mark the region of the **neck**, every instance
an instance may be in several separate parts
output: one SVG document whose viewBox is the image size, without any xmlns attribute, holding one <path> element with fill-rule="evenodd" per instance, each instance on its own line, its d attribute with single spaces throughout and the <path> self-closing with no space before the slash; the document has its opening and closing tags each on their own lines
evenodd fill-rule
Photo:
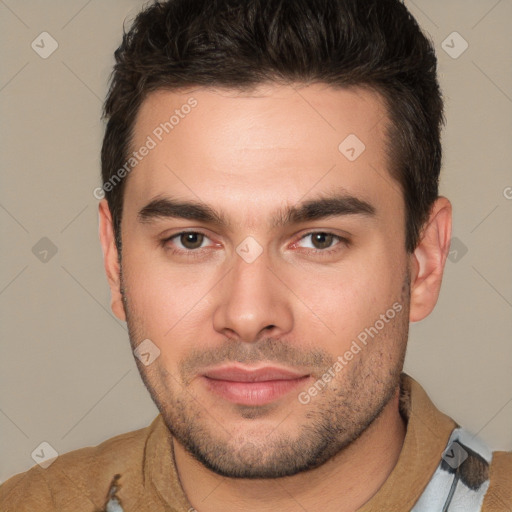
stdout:
<svg viewBox="0 0 512 512">
<path fill-rule="evenodd" d="M 190 503 L 197 512 L 262 512 L 278 510 L 282 512 L 296 512 L 306 510 L 322 510 L 326 512 L 353 512 L 362 506 L 378 491 L 395 467 L 405 438 L 406 428 L 399 411 L 399 388 L 379 416 L 363 433 L 359 438 L 322 466 L 293 476 L 276 479 L 233 479 L 220 476 L 207 469 L 195 459 L 173 438 L 173 444 L 177 470 L 182 487 Z"/>
</svg>

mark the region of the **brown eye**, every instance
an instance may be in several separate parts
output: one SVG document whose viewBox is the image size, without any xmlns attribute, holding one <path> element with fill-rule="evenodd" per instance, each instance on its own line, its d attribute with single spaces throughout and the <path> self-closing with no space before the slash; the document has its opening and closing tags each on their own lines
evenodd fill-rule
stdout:
<svg viewBox="0 0 512 512">
<path fill-rule="evenodd" d="M 180 241 L 183 246 L 187 249 L 195 249 L 200 248 L 204 240 L 204 235 L 200 233 L 190 232 L 180 234 Z"/>
<path fill-rule="evenodd" d="M 350 246 L 350 241 L 346 238 L 340 236 L 329 232 L 319 231 L 314 231 L 303 236 L 297 244 L 297 246 L 303 249 L 309 249 L 309 252 L 318 257 L 331 256 L 335 253 L 337 253 Z"/>
<path fill-rule="evenodd" d="M 313 246 L 317 249 L 325 249 L 331 247 L 334 238 L 332 234 L 319 232 L 311 235 L 311 239 Z"/>
</svg>

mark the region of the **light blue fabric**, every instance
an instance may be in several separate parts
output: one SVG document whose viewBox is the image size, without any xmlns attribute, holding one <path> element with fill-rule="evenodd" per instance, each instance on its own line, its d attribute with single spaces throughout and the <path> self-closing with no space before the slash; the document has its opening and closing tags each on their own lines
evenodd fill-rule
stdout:
<svg viewBox="0 0 512 512">
<path fill-rule="evenodd" d="M 112 481 L 111 486 L 108 493 L 108 501 L 105 507 L 105 512 L 124 512 L 124 510 L 120 503 L 118 498 L 117 498 L 116 494 L 119 488 L 118 480 L 122 477 L 118 474 L 114 476 Z"/>
<path fill-rule="evenodd" d="M 106 512 L 124 512 L 124 510 L 117 499 L 117 498 L 114 497 L 109 500 L 106 506 L 105 511 Z"/>
<path fill-rule="evenodd" d="M 480 512 L 485 494 L 489 487 L 488 471 L 492 456 L 491 450 L 478 438 L 459 426 L 452 433 L 439 465 L 432 478 L 411 512 Z"/>
</svg>

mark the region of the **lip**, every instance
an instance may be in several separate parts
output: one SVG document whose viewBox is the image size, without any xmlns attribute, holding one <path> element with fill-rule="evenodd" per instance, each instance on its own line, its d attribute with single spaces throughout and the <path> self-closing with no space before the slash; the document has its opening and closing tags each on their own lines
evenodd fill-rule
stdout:
<svg viewBox="0 0 512 512">
<path fill-rule="evenodd" d="M 290 370 L 273 366 L 268 366 L 257 368 L 245 368 L 238 366 L 225 366 L 205 371 L 204 376 L 212 379 L 237 382 L 255 382 L 279 380 L 286 380 L 295 379 L 306 376 L 306 374 L 292 371 Z"/>
<path fill-rule="evenodd" d="M 293 371 L 288 369 L 271 366 L 260 367 L 256 369 L 237 366 L 226 366 L 205 371 L 202 376 L 203 380 L 210 391 L 223 398 L 236 404 L 254 406 L 267 404 L 284 396 L 308 380 L 310 375 Z"/>
</svg>

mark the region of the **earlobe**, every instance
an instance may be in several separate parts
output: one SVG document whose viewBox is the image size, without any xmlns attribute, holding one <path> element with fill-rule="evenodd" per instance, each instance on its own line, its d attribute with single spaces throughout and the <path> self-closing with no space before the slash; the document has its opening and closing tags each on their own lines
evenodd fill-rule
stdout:
<svg viewBox="0 0 512 512">
<path fill-rule="evenodd" d="M 115 242 L 115 237 L 112 219 L 107 201 L 104 199 L 100 201 L 98 209 L 99 213 L 99 236 L 103 254 L 104 266 L 111 293 L 111 308 L 116 317 L 123 321 L 126 320 L 121 291 L 120 268 L 117 248 Z"/>
<path fill-rule="evenodd" d="M 411 256 L 411 285 L 410 322 L 420 321 L 430 314 L 438 300 L 444 268 L 448 254 L 451 237 L 452 215 L 452 209 L 450 201 L 444 197 L 439 197 L 433 204 L 429 218 L 422 233 L 421 239 L 414 252 Z"/>
</svg>

